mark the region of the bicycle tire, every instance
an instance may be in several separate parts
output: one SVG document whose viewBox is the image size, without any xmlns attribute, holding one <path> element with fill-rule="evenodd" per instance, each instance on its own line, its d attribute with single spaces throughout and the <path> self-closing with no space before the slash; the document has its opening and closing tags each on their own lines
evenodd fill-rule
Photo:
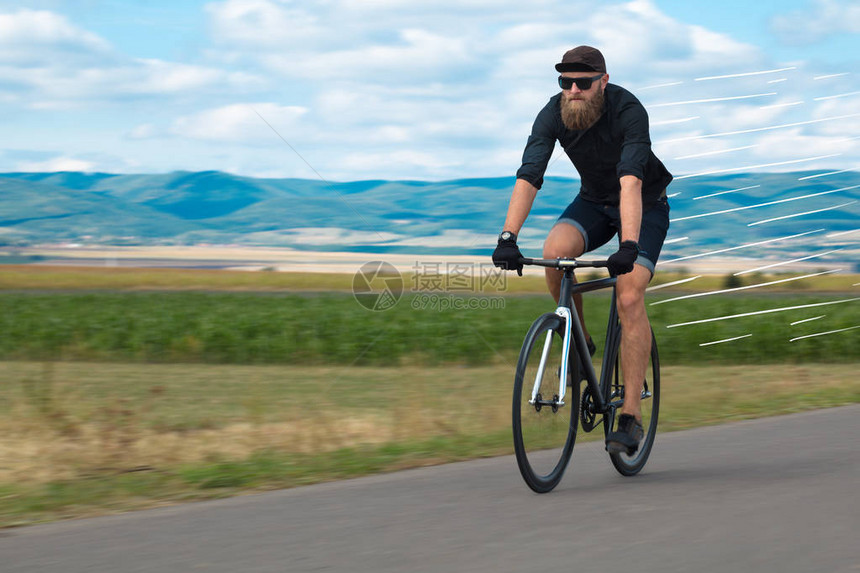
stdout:
<svg viewBox="0 0 860 573">
<path fill-rule="evenodd" d="M 652 329 L 650 359 L 646 374 L 644 390 L 650 391 L 650 397 L 642 397 L 642 408 L 644 436 L 636 453 L 630 456 L 625 453 L 610 453 L 610 460 L 617 471 L 625 476 L 633 476 L 639 473 L 645 465 L 650 455 L 655 440 L 659 416 L 660 392 L 660 374 L 659 357 L 656 340 Z M 611 369 L 610 375 L 605 378 L 608 382 L 608 388 L 603 389 L 604 395 L 609 401 L 616 400 L 622 386 L 619 373 L 620 324 L 615 336 L 617 342 L 612 350 L 613 354 L 607 363 Z M 604 416 L 604 430 L 607 437 L 612 430 L 618 416 Z"/>
<path fill-rule="evenodd" d="M 576 436 L 579 413 L 580 380 L 567 386 L 564 405 L 557 408 L 530 404 L 536 373 L 540 368 L 541 356 L 547 336 L 551 332 L 551 348 L 544 367 L 541 385 L 539 394 L 543 394 L 544 388 L 557 394 L 559 378 L 558 369 L 561 363 L 565 318 L 552 313 L 547 313 L 538 318 L 532 325 L 525 338 L 518 360 L 515 377 L 512 408 L 512 422 L 515 454 L 522 477 L 528 486 L 537 493 L 548 493 L 560 482 L 571 458 Z M 570 349 L 569 370 L 575 373 L 576 352 Z"/>
</svg>

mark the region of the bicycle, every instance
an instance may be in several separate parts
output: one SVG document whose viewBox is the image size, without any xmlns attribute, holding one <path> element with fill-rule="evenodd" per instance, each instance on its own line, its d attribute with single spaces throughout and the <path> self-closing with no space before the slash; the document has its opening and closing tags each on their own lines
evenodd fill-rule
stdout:
<svg viewBox="0 0 860 573">
<path fill-rule="evenodd" d="M 558 307 L 555 312 L 541 315 L 531 326 L 525 338 L 517 363 L 512 406 L 513 434 L 516 458 L 522 477 L 531 489 L 539 493 L 549 492 L 560 482 L 572 455 L 579 423 L 587 433 L 602 424 L 605 438 L 614 428 L 617 412 L 624 403 L 624 387 L 619 376 L 621 329 L 616 307 L 616 277 L 600 278 L 574 284 L 573 275 L 575 269 L 607 267 L 607 261 L 584 261 L 573 259 L 538 259 L 522 258 L 520 263 L 563 270 Z M 610 453 L 611 463 L 623 476 L 636 475 L 644 466 L 650 454 L 655 438 L 659 411 L 660 373 L 656 340 L 652 329 L 650 360 L 642 391 L 642 419 L 644 436 L 636 453 Z M 601 374 L 598 381 L 576 309 L 572 304 L 573 294 L 593 291 L 613 288 L 602 359 Z M 580 393 L 583 376 L 587 384 Z"/>
</svg>

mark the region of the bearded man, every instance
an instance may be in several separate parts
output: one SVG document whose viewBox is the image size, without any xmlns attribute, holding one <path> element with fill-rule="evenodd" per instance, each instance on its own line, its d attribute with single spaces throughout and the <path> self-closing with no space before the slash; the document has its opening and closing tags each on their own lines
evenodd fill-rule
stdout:
<svg viewBox="0 0 860 573">
<path fill-rule="evenodd" d="M 609 83 L 604 57 L 598 49 L 588 46 L 580 46 L 567 51 L 557 66 L 561 90 L 538 114 L 526 146 L 504 223 L 493 258 L 495 265 L 522 274 L 522 255 L 515 241 L 529 213 L 557 141 L 561 144 L 580 176 L 581 184 L 578 194 L 563 212 L 551 230 L 544 244 L 543 258 L 576 258 L 605 244 L 614 236 L 618 236 L 619 248 L 608 260 L 609 272 L 616 277 L 617 309 L 622 326 L 621 365 L 625 388 L 625 399 L 616 429 L 607 437 L 607 451 L 634 453 L 642 437 L 640 398 L 651 348 L 651 332 L 644 302 L 645 290 L 652 277 L 669 225 L 669 209 L 665 190 L 673 177 L 651 150 L 647 112 L 637 98 L 622 87 Z M 562 271 L 546 268 L 546 280 L 550 293 L 558 302 Z M 583 316 L 581 295 L 576 295 L 574 302 L 581 321 Z M 583 321 L 582 325 L 592 355 L 594 346 Z"/>
</svg>

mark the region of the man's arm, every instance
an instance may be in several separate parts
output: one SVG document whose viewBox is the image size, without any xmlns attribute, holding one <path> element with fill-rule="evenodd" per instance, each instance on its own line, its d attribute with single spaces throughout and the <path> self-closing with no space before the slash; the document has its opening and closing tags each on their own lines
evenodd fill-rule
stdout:
<svg viewBox="0 0 860 573">
<path fill-rule="evenodd" d="M 510 201 L 504 226 L 502 230 L 511 232 L 518 235 L 529 213 L 538 190 L 535 186 L 523 179 L 517 179 L 515 185 Z"/>
<path fill-rule="evenodd" d="M 615 276 L 631 272 L 639 252 L 638 244 L 642 215 L 642 198 L 641 194 L 642 182 L 637 176 L 625 175 L 620 178 L 621 187 L 619 208 L 621 223 L 621 230 L 620 234 L 621 242 L 618 251 L 607 259 L 609 272 Z"/>
<path fill-rule="evenodd" d="M 638 177 L 630 175 L 625 175 L 620 178 L 621 191 L 620 192 L 620 203 L 619 207 L 621 223 L 621 231 L 620 235 L 621 241 L 633 241 L 638 243 L 642 216 L 642 182 Z"/>
</svg>

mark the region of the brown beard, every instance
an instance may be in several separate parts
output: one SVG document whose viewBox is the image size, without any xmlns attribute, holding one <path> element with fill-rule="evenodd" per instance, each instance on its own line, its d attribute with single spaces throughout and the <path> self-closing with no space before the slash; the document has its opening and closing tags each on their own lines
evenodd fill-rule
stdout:
<svg viewBox="0 0 860 573">
<path fill-rule="evenodd" d="M 592 126 L 599 119 L 603 112 L 604 98 L 603 91 L 598 88 L 598 93 L 594 95 L 591 99 L 573 100 L 568 96 L 563 94 L 561 102 L 561 114 L 564 125 L 571 130 L 584 130 Z"/>
</svg>

